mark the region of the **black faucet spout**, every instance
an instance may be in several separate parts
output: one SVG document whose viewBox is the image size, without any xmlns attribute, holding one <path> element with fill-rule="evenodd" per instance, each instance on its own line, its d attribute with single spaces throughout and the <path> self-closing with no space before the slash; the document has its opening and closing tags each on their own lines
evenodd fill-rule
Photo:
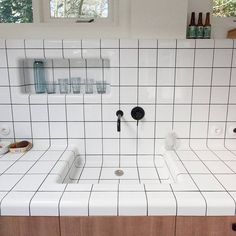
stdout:
<svg viewBox="0 0 236 236">
<path fill-rule="evenodd" d="M 117 118 L 118 116 L 117 123 L 117 132 L 120 132 L 121 130 L 121 116 L 122 118 L 124 114 L 123 111 L 119 110 L 116 112 Z"/>
</svg>

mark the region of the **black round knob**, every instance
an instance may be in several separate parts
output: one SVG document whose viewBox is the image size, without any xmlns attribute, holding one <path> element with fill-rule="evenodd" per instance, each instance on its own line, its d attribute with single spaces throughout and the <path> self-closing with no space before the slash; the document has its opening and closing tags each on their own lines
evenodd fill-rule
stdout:
<svg viewBox="0 0 236 236">
<path fill-rule="evenodd" d="M 236 231 L 236 223 L 233 223 L 232 226 L 232 230 L 235 231 Z"/>
<path fill-rule="evenodd" d="M 234 127 L 233 132 L 236 133 L 236 128 L 235 129 Z"/>
<path fill-rule="evenodd" d="M 133 119 L 138 121 L 142 119 L 145 115 L 145 112 L 143 108 L 139 107 L 136 107 L 132 109 L 131 114 L 131 115 Z"/>
</svg>

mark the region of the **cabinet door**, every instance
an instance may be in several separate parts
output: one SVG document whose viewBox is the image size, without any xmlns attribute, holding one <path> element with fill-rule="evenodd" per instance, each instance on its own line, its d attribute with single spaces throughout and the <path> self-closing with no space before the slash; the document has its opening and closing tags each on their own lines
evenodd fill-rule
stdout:
<svg viewBox="0 0 236 236">
<path fill-rule="evenodd" d="M 229 236 L 236 236 L 236 231 L 232 231 L 232 224 L 236 222 L 236 217 L 177 217 L 176 226 L 176 236 Z"/>
<path fill-rule="evenodd" d="M 174 236 L 175 224 L 175 217 L 60 217 L 61 232 L 61 236 L 123 236 Z"/>
<path fill-rule="evenodd" d="M 59 217 L 0 217 L 0 236 L 60 236 L 59 219 Z"/>
</svg>

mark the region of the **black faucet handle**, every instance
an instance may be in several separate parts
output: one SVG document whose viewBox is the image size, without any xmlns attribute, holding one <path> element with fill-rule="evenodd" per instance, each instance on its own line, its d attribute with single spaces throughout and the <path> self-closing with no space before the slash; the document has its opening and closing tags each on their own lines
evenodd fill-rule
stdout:
<svg viewBox="0 0 236 236">
<path fill-rule="evenodd" d="M 122 110 L 118 110 L 116 113 L 116 117 L 117 116 L 123 117 L 124 114 Z"/>
<path fill-rule="evenodd" d="M 143 119 L 144 115 L 145 117 L 145 112 L 143 108 L 141 107 L 136 106 L 138 107 L 133 108 L 131 112 L 131 115 L 133 119 L 137 121 L 137 125 L 138 125 L 138 121 L 142 119 Z"/>
</svg>

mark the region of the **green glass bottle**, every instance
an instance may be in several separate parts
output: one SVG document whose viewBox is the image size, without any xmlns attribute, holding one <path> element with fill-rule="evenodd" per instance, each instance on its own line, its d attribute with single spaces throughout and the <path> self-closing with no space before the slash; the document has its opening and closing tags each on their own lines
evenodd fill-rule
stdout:
<svg viewBox="0 0 236 236">
<path fill-rule="evenodd" d="M 195 39 L 196 37 L 196 29 L 195 16 L 195 12 L 192 12 L 191 16 L 191 20 L 189 25 L 188 28 L 188 38 L 191 39 Z"/>
<path fill-rule="evenodd" d="M 203 39 L 204 35 L 204 31 L 203 20 L 203 16 L 202 18 L 203 14 L 201 13 L 199 13 L 198 22 L 197 26 L 196 27 L 196 38 L 199 39 Z"/>
<path fill-rule="evenodd" d="M 209 11 L 206 15 L 206 19 L 204 27 L 204 39 L 210 39 L 211 37 L 211 26 L 210 19 L 210 15 Z"/>
</svg>

